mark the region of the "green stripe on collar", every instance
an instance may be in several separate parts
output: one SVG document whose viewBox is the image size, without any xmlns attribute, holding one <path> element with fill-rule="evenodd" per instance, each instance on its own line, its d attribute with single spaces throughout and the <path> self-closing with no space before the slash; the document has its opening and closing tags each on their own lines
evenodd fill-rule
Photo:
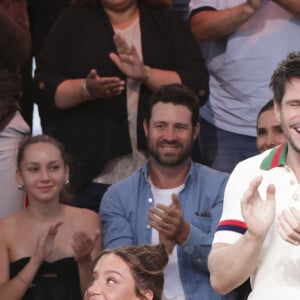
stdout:
<svg viewBox="0 0 300 300">
<path fill-rule="evenodd" d="M 261 169 L 265 170 L 269 170 L 276 167 L 283 166 L 285 165 L 286 161 L 286 157 L 288 148 L 287 144 L 282 144 L 273 148 L 266 158 L 263 160 L 260 166 Z"/>
</svg>

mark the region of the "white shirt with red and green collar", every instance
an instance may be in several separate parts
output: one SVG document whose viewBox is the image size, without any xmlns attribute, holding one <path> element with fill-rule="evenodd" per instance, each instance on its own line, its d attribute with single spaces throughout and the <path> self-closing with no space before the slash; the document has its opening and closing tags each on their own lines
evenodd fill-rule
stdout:
<svg viewBox="0 0 300 300">
<path fill-rule="evenodd" d="M 292 300 L 300 299 L 300 246 L 295 246 L 285 241 L 281 238 L 277 228 L 278 216 L 284 209 L 289 210 L 292 206 L 300 211 L 300 185 L 297 181 L 295 174 L 286 164 L 287 145 L 279 145 L 258 155 L 245 160 L 239 163 L 231 174 L 226 187 L 224 197 L 224 205 L 222 214 L 214 239 L 213 243 L 224 243 L 233 244 L 246 232 L 247 228 L 241 213 L 241 207 L 240 202 L 251 181 L 258 176 L 263 176 L 263 180 L 259 188 L 259 192 L 263 200 L 266 199 L 266 189 L 269 184 L 274 184 L 276 189 L 275 199 L 276 203 L 276 216 L 264 242 L 260 255 L 260 261 L 256 269 L 251 278 L 252 291 L 248 299 L 255 300 L 266 300 L 270 299 L 275 300 L 279 299 Z"/>
</svg>

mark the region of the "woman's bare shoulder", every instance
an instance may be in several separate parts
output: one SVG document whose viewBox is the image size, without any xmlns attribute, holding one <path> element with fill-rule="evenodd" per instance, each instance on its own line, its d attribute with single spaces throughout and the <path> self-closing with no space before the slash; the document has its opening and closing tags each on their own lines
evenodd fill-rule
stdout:
<svg viewBox="0 0 300 300">
<path fill-rule="evenodd" d="M 82 208 L 76 207 L 69 205 L 65 205 L 65 207 L 70 214 L 75 215 L 79 215 L 85 217 L 92 217 L 90 216 L 98 217 L 98 214 L 95 212 L 89 209 Z"/>
<path fill-rule="evenodd" d="M 95 212 L 91 210 L 87 209 L 74 207 L 72 206 L 66 205 L 66 209 L 67 213 L 74 221 L 82 223 L 82 224 L 85 223 L 91 224 L 92 223 L 98 223 L 99 221 L 99 215 Z"/>
<path fill-rule="evenodd" d="M 20 212 L 6 217 L 0 219 L 0 238 L 2 241 L 2 242 L 8 239 L 9 239 L 13 238 L 18 231 L 18 229 L 21 225 L 22 226 L 24 215 L 23 211 Z"/>
</svg>

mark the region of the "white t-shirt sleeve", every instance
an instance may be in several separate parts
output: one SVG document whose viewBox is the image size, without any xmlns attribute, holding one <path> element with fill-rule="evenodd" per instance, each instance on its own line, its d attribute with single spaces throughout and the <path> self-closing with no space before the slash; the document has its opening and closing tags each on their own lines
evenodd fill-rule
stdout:
<svg viewBox="0 0 300 300">
<path fill-rule="evenodd" d="M 189 9 L 190 13 L 194 10 L 203 7 L 208 7 L 217 8 L 217 0 L 190 0 L 189 5 Z"/>
<path fill-rule="evenodd" d="M 247 228 L 241 213 L 241 201 L 245 192 L 247 189 L 251 180 L 247 168 L 244 162 L 242 164 L 238 164 L 232 173 L 229 179 L 225 190 L 224 197 L 223 212 L 218 226 L 215 235 L 213 243 L 227 243 L 232 244 L 236 242 L 245 232 Z"/>
</svg>

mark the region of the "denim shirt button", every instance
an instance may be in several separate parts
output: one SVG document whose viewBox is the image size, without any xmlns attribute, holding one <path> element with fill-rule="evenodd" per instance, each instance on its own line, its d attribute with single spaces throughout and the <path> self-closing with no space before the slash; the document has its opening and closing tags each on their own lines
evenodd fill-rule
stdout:
<svg viewBox="0 0 300 300">
<path fill-rule="evenodd" d="M 150 197 L 148 200 L 149 203 L 152 203 L 153 201 L 152 197 L 151 199 Z"/>
<path fill-rule="evenodd" d="M 151 227 L 148 223 L 146 226 L 147 229 L 151 229 Z"/>
</svg>

